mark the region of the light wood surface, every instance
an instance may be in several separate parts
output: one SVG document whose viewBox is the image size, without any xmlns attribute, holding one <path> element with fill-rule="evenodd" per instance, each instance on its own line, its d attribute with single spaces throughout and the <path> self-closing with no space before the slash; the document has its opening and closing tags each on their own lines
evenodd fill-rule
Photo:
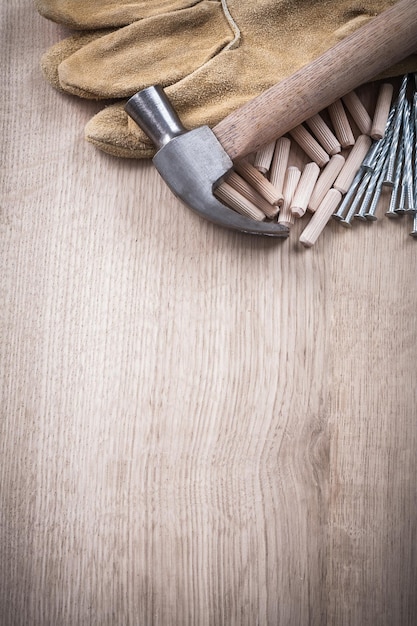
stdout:
<svg viewBox="0 0 417 626">
<path fill-rule="evenodd" d="M 43 82 L 39 69 L 40 54 L 62 36 L 58 27 L 38 17 L 29 0 L 14 0 L 1 5 L 2 42 L 1 105 L 2 143 L 1 198 L 1 301 L 0 622 L 2 626 L 197 626 L 412 625 L 417 622 L 416 563 L 416 376 L 417 244 L 409 235 L 411 221 L 382 219 L 344 231 L 333 221 L 309 251 L 296 242 L 305 218 L 296 224 L 288 241 L 274 241 L 222 231 L 178 204 L 149 163 L 121 161 L 101 154 L 83 141 L 83 126 L 101 105 L 58 94 Z"/>
</svg>

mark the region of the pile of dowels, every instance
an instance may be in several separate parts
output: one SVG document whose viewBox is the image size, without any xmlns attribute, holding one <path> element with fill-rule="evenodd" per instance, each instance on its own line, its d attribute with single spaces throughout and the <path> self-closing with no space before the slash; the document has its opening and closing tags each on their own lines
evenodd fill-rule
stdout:
<svg viewBox="0 0 417 626">
<path fill-rule="evenodd" d="M 411 235 L 417 237 L 417 152 L 415 148 L 417 133 L 417 75 L 403 77 L 398 95 L 394 100 L 394 86 L 388 82 L 380 84 L 372 114 L 369 113 L 356 92 L 350 93 L 290 132 L 265 146 L 250 158 L 236 163 L 233 173 L 214 191 L 218 198 L 233 209 L 256 220 L 275 220 L 289 227 L 306 214 L 312 214 L 299 239 L 306 248 L 313 245 L 332 216 L 343 226 L 350 227 L 353 219 L 373 221 L 383 188 L 391 189 L 390 204 L 386 216 L 397 217 L 405 213 L 411 213 L 415 219 Z M 295 166 L 291 155 L 301 151 L 305 167 Z M 410 99 L 410 87 L 414 93 Z"/>
</svg>

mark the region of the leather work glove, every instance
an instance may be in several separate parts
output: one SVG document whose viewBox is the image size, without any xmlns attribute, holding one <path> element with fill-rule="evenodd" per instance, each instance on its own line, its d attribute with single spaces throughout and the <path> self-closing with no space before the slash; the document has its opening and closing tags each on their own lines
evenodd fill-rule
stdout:
<svg viewBox="0 0 417 626">
<path fill-rule="evenodd" d="M 141 89 L 154 84 L 162 85 L 185 126 L 190 129 L 206 124 L 212 127 L 230 113 L 318 56 L 341 39 L 393 4 L 394 0 L 138 0 L 35 0 L 38 11 L 44 16 L 79 32 L 53 46 L 42 58 L 41 64 L 46 79 L 58 89 L 82 98 L 105 100 L 107 105 L 85 126 L 86 139 L 105 152 L 122 157 L 145 158 L 152 157 L 155 151 L 149 140 L 124 111 L 125 100 Z M 393 76 L 417 68 L 417 55 L 384 74 Z"/>
</svg>

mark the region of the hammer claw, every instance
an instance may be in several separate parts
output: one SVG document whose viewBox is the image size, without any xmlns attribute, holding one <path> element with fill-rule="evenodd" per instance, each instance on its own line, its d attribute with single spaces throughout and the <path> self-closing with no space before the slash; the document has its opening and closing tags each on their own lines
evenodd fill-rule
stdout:
<svg viewBox="0 0 417 626">
<path fill-rule="evenodd" d="M 206 125 L 190 131 L 184 129 L 160 86 L 146 88 L 134 95 L 126 104 L 126 111 L 150 138 L 159 149 L 153 160 L 157 169 L 174 194 L 193 210 L 207 220 L 223 227 L 246 233 L 285 238 L 289 233 L 288 228 L 275 222 L 260 222 L 241 215 L 224 205 L 215 198 L 213 191 L 217 185 L 221 183 L 233 167 L 233 163 L 210 128 Z"/>
</svg>

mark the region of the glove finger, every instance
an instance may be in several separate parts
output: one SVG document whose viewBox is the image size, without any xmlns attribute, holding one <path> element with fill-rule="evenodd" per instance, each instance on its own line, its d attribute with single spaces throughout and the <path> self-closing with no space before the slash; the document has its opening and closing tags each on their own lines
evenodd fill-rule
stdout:
<svg viewBox="0 0 417 626">
<path fill-rule="evenodd" d="M 155 149 L 153 145 L 143 132 L 141 135 L 136 133 L 132 133 L 128 123 L 128 116 L 124 110 L 125 102 L 119 102 L 105 108 L 93 117 L 88 123 L 85 128 L 85 138 L 96 147 L 108 154 L 119 157 L 128 158 L 152 158 L 155 153 Z"/>
<path fill-rule="evenodd" d="M 43 74 L 46 79 L 53 87 L 62 92 L 66 91 L 62 87 L 59 78 L 58 69 L 60 64 L 66 59 L 83 47 L 95 40 L 114 31 L 109 29 L 101 31 L 86 31 L 82 33 L 78 33 L 59 42 L 47 50 L 47 52 L 42 56 L 40 64 Z"/>
<path fill-rule="evenodd" d="M 39 13 L 48 19 L 75 29 L 89 29 L 104 28 L 127 25 L 144 18 L 193 6 L 201 0 L 160 0 L 156 1 L 142 0 L 131 2 L 124 0 L 90 0 L 83 2 L 76 0 L 35 0 L 35 5 Z"/>
<path fill-rule="evenodd" d="M 86 45 L 70 56 L 59 65 L 58 71 L 61 88 L 65 91 L 84 98 L 103 99 L 128 97 L 143 88 L 152 84 L 160 84 L 164 86 L 177 82 L 204 64 L 233 40 L 233 34 L 219 3 L 206 0 L 192 8 L 140 21 L 101 37 Z"/>
</svg>

